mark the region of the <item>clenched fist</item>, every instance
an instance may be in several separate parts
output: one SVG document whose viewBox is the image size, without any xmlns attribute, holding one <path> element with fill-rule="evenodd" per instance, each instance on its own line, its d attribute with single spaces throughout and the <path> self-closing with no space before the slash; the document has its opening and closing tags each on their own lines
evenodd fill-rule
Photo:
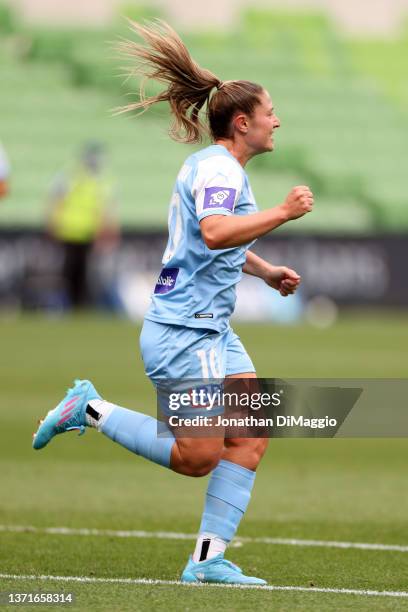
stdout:
<svg viewBox="0 0 408 612">
<path fill-rule="evenodd" d="M 301 281 L 301 277 L 292 269 L 282 266 L 277 266 L 269 265 L 267 271 L 263 276 L 264 281 L 270 286 L 277 290 L 284 297 L 285 297 L 294 293 L 298 287 Z"/>
<path fill-rule="evenodd" d="M 286 198 L 284 203 L 282 205 L 288 220 L 293 220 L 303 216 L 307 213 L 312 211 L 314 200 L 313 194 L 308 186 L 297 186 L 292 189 Z"/>
</svg>

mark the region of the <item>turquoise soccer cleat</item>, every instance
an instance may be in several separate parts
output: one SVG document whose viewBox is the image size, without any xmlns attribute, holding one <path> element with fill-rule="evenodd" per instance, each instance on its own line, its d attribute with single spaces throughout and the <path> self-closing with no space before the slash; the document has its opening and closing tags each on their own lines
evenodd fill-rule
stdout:
<svg viewBox="0 0 408 612">
<path fill-rule="evenodd" d="M 225 560 L 222 553 L 210 559 L 196 563 L 190 557 L 181 577 L 181 582 L 194 583 L 210 583 L 233 584 L 248 584 L 261 586 L 268 584 L 265 580 L 258 578 L 244 575 L 239 567 L 229 561 Z"/>
<path fill-rule="evenodd" d="M 68 391 L 63 400 L 52 410 L 50 410 L 44 420 L 40 421 L 40 425 L 36 433 L 33 434 L 33 448 L 38 450 L 46 446 L 51 439 L 56 435 L 70 430 L 79 429 L 80 435 L 85 432 L 86 422 L 85 412 L 88 402 L 94 399 L 101 399 L 101 397 L 89 380 L 74 380 L 74 387 Z"/>
</svg>

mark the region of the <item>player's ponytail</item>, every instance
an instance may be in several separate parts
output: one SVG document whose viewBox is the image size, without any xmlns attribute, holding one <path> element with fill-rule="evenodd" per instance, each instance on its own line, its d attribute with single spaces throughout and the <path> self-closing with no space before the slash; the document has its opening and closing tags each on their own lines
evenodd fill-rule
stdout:
<svg viewBox="0 0 408 612">
<path fill-rule="evenodd" d="M 167 101 L 170 105 L 174 120 L 170 130 L 170 135 L 176 140 L 189 143 L 199 142 L 204 128 L 198 114 L 210 96 L 210 91 L 222 83 L 211 71 L 200 68 L 191 57 L 186 47 L 176 32 L 165 22 L 158 20 L 146 27 L 130 20 L 131 28 L 145 40 L 147 47 L 132 41 L 124 41 L 119 44 L 119 50 L 136 62 L 130 73 L 140 75 L 167 84 L 167 88 L 160 93 L 149 97 L 145 97 L 144 84 L 142 80 L 140 95 L 140 101 L 128 105 L 122 108 L 123 112 L 141 109 L 145 110 L 157 102 Z"/>
<path fill-rule="evenodd" d="M 191 57 L 188 50 L 179 36 L 168 24 L 161 20 L 143 26 L 129 19 L 131 29 L 147 42 L 146 46 L 129 40 L 122 41 L 118 45 L 119 51 L 133 62 L 129 76 L 138 75 L 144 77 L 140 89 L 140 101 L 119 108 L 118 113 L 137 110 L 146 110 L 156 103 L 165 101 L 169 103 L 173 117 L 170 133 L 171 137 L 179 142 L 192 143 L 201 142 L 203 134 L 209 131 L 214 139 L 230 136 L 232 116 L 237 110 L 251 115 L 263 89 L 260 85 L 247 81 L 222 81 L 209 70 L 201 68 Z M 154 79 L 167 85 L 166 89 L 156 95 L 145 97 L 144 79 Z M 200 112 L 206 104 L 208 127 L 200 119 Z"/>
</svg>

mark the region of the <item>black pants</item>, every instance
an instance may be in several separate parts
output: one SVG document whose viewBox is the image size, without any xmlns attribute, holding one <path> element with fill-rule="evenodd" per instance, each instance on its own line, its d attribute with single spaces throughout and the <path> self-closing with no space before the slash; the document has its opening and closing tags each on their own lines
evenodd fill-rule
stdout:
<svg viewBox="0 0 408 612">
<path fill-rule="evenodd" d="M 88 261 L 92 246 L 92 242 L 82 243 L 77 243 L 63 242 L 64 254 L 63 274 L 65 287 L 71 307 L 76 308 L 80 308 L 86 306 L 89 301 L 89 296 L 87 288 L 87 275 Z"/>
</svg>

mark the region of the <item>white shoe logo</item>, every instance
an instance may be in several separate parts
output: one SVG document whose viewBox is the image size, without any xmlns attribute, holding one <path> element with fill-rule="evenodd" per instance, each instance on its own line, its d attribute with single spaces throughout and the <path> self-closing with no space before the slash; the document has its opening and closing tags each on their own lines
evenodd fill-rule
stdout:
<svg viewBox="0 0 408 612">
<path fill-rule="evenodd" d="M 196 575 L 197 578 L 202 581 L 205 579 L 205 575 L 201 572 L 197 572 Z"/>
<path fill-rule="evenodd" d="M 222 203 L 228 198 L 230 194 L 229 190 L 222 190 L 212 194 L 210 200 L 209 204 L 212 205 L 217 205 L 222 206 Z"/>
</svg>

